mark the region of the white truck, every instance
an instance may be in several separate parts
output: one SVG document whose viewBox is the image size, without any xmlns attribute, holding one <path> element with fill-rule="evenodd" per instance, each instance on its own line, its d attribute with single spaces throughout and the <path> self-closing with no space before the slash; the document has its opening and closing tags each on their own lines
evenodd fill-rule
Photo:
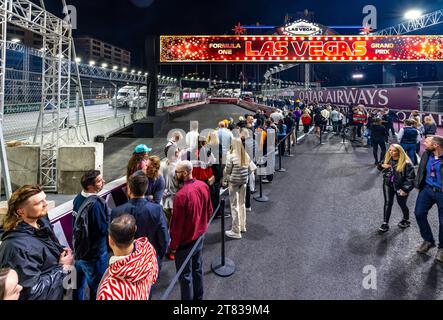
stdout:
<svg viewBox="0 0 443 320">
<path fill-rule="evenodd" d="M 139 102 L 139 108 L 142 109 L 146 109 L 147 107 L 147 86 L 144 86 L 140 87 L 136 101 L 138 104 Z M 136 106 L 135 102 L 134 105 Z"/>
<path fill-rule="evenodd" d="M 134 102 L 138 97 L 139 93 L 136 86 L 125 86 L 121 88 L 120 88 L 117 93 L 117 97 L 115 94 L 110 102 L 110 106 L 115 107 L 116 102 L 117 104 L 117 108 L 122 107 L 130 108 L 133 106 Z"/>
<path fill-rule="evenodd" d="M 179 104 L 180 100 L 180 89 L 177 87 L 166 87 L 161 93 L 159 99 L 158 104 L 159 102 L 159 107 L 164 107 Z"/>
</svg>

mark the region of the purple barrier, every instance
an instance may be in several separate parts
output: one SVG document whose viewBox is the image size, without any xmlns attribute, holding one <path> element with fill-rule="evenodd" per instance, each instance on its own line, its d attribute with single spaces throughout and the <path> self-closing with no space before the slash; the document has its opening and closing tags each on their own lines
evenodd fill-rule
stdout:
<svg viewBox="0 0 443 320">
<path fill-rule="evenodd" d="M 329 103 L 339 105 L 356 105 L 361 104 L 365 106 L 380 108 L 388 107 L 392 109 L 399 109 L 414 110 L 419 108 L 419 98 L 418 87 L 412 86 L 413 87 L 390 88 L 360 88 L 326 89 L 302 90 L 294 90 L 294 99 L 314 101 L 321 103 Z"/>
<path fill-rule="evenodd" d="M 49 211 L 49 217 L 55 233 L 61 244 L 72 248 L 72 234 L 73 218 L 72 214 L 73 206 L 73 199 Z M 99 194 L 107 203 L 109 208 L 113 208 L 122 204 L 128 201 L 124 188 L 126 187 L 126 177 L 122 177 L 105 185 L 103 189 Z"/>
</svg>

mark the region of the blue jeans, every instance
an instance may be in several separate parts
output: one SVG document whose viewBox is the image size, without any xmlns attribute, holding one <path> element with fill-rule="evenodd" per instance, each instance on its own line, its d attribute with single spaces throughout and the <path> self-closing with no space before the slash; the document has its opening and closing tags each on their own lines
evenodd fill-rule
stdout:
<svg viewBox="0 0 443 320">
<path fill-rule="evenodd" d="M 101 280 L 108 267 L 108 256 L 107 249 L 106 247 L 102 250 L 98 259 L 89 261 L 79 260 L 75 262 L 75 266 L 77 273 L 77 289 L 73 291 L 73 300 L 85 300 L 85 289 L 87 284 L 89 288 L 89 300 L 91 301 L 96 300 L 97 291 Z"/>
<path fill-rule="evenodd" d="M 186 265 L 182 273 L 179 278 L 181 291 L 181 300 L 203 300 L 203 281 L 202 258 L 203 238 L 197 247 L 188 263 Z M 183 249 L 178 249 L 175 254 L 175 258 L 176 270 L 178 271 L 193 247 L 193 244 Z"/>
<path fill-rule="evenodd" d="M 415 143 L 411 144 L 407 144 L 401 143 L 401 145 L 404 150 L 407 154 L 413 163 L 416 164 L 415 154 L 416 150 L 416 145 Z"/>
<path fill-rule="evenodd" d="M 433 191 L 430 187 L 426 186 L 423 190 L 420 191 L 416 201 L 415 214 L 422 238 L 426 241 L 433 243 L 435 243 L 432 231 L 427 219 L 428 213 L 434 204 L 437 204 L 438 209 L 439 227 L 439 248 L 443 248 L 443 193 Z"/>
</svg>

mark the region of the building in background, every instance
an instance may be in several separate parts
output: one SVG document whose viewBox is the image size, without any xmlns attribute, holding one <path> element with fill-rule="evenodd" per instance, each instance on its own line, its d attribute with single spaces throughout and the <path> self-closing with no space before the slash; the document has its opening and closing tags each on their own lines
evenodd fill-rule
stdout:
<svg viewBox="0 0 443 320">
<path fill-rule="evenodd" d="M 20 43 L 28 47 L 37 48 L 37 49 L 41 49 L 43 45 L 43 40 L 41 35 L 32 32 L 32 31 L 21 29 L 23 28 L 10 24 L 8 24 L 7 29 L 7 40 L 9 41 L 18 39 Z"/>
<path fill-rule="evenodd" d="M 74 38 L 75 47 L 77 56 L 79 57 L 86 63 L 91 60 L 95 61 L 97 63 L 106 63 L 113 66 L 117 66 L 120 68 L 129 68 L 131 63 L 131 53 L 128 51 L 113 45 L 107 43 L 89 36 L 80 36 Z"/>
</svg>

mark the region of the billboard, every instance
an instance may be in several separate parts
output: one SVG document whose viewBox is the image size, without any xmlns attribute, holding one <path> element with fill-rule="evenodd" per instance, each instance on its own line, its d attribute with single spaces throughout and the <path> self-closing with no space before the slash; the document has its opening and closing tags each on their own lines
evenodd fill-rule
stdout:
<svg viewBox="0 0 443 320">
<path fill-rule="evenodd" d="M 296 99 L 314 101 L 321 103 L 327 103 L 339 105 L 356 105 L 361 104 L 365 106 L 380 108 L 388 107 L 392 109 L 411 110 L 415 110 L 419 108 L 418 87 L 405 87 L 403 88 L 357 88 L 335 89 L 301 90 L 294 90 L 294 97 Z"/>
<path fill-rule="evenodd" d="M 374 62 L 407 61 L 413 62 L 424 61 L 443 61 L 443 36 L 160 36 L 160 62 L 166 63 L 197 62 L 250 62 L 254 63 L 261 62 Z"/>
</svg>

